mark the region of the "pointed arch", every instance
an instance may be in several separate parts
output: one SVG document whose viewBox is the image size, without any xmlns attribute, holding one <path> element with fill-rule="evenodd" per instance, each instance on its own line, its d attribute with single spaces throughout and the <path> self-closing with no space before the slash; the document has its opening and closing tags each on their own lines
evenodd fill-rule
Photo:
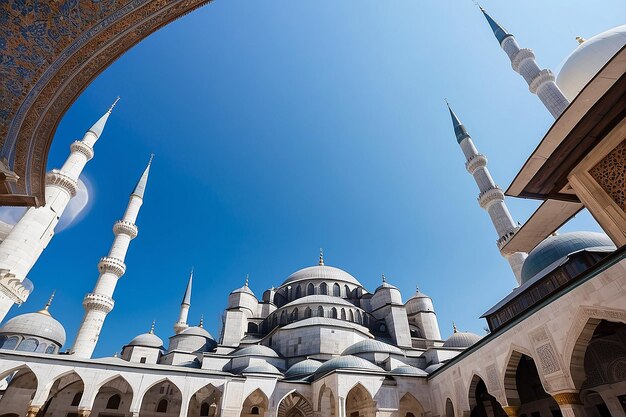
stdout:
<svg viewBox="0 0 626 417">
<path fill-rule="evenodd" d="M 313 417 L 313 408 L 306 398 L 295 390 L 293 390 L 287 394 L 280 400 L 277 413 L 277 417 Z"/>
<path fill-rule="evenodd" d="M 346 415 L 352 417 L 376 417 L 376 404 L 371 393 L 359 382 L 354 385 L 348 392 L 346 396 Z"/>
<path fill-rule="evenodd" d="M 334 283 L 333 286 L 333 296 L 340 297 L 341 295 L 341 289 L 338 283 Z"/>
<path fill-rule="evenodd" d="M 445 416 L 448 417 L 455 417 L 455 411 L 453 403 L 451 399 L 449 398 L 446 399 L 445 408 Z"/>
<path fill-rule="evenodd" d="M 39 387 L 39 381 L 36 375 L 30 367 L 24 364 L 3 371 L 0 375 L 0 380 L 7 380 L 8 384 L 0 400 L 0 409 L 4 413 L 9 414 L 15 414 L 19 416 L 25 416 L 32 398 Z"/>
<path fill-rule="evenodd" d="M 134 392 L 129 382 L 122 375 L 118 374 L 110 377 L 100 383 L 98 387 L 96 396 L 95 396 L 91 410 L 96 415 L 101 412 L 109 412 L 112 410 L 116 410 L 115 412 L 125 413 L 126 414 L 130 412 L 130 407 L 132 403 Z"/>
<path fill-rule="evenodd" d="M 347 319 L 346 312 L 345 308 L 341 308 L 341 316 L 340 316 L 342 320 L 346 320 Z"/>
<path fill-rule="evenodd" d="M 322 295 L 328 295 L 328 285 L 324 282 L 322 282 L 319 287 L 319 293 Z"/>
<path fill-rule="evenodd" d="M 78 407 L 82 399 L 85 386 L 83 379 L 75 370 L 68 370 L 57 375 L 47 386 L 49 386 L 48 395 L 46 400 L 41 408 L 41 415 L 45 415 L 49 409 L 54 409 L 55 411 L 65 415 L 78 412 Z M 72 398 L 68 402 L 67 398 Z"/>
<path fill-rule="evenodd" d="M 330 313 L 330 317 L 336 319 L 338 318 L 338 312 L 336 308 L 334 307 L 332 307 Z"/>
<path fill-rule="evenodd" d="M 300 285 L 296 285 L 294 293 L 294 299 L 296 299 L 301 298 L 301 294 L 302 290 Z"/>
<path fill-rule="evenodd" d="M 167 413 L 175 415 L 180 413 L 182 398 L 182 393 L 179 387 L 172 381 L 168 378 L 163 378 L 151 384 L 144 392 L 141 398 L 140 406 L 139 417 L 151 417 L 156 413 L 161 413 L 161 409 L 165 408 Z"/>
<path fill-rule="evenodd" d="M 507 364 L 504 373 L 504 384 L 505 396 L 507 401 L 507 405 L 515 407 L 521 405 L 519 394 L 517 390 L 517 384 L 516 377 L 518 366 L 522 357 L 531 355 L 527 350 L 518 347 L 514 347 L 509 353 L 508 359 L 506 363 Z"/>
<path fill-rule="evenodd" d="M 324 310 L 323 306 L 318 306 L 317 311 L 317 316 L 320 317 L 324 317 Z"/>
<path fill-rule="evenodd" d="M 307 286 L 307 295 L 314 295 L 315 293 L 315 288 L 313 283 L 309 283 Z"/>
<path fill-rule="evenodd" d="M 501 405 L 494 396 L 489 393 L 486 385 L 482 377 L 475 373 L 472 378 L 469 389 L 468 398 L 470 409 L 470 417 L 508 417 Z"/>
<path fill-rule="evenodd" d="M 258 388 L 249 394 L 243 404 L 240 416 L 243 417 L 265 417 L 268 410 L 269 403 L 268 398 L 265 394 L 261 389 Z"/>
<path fill-rule="evenodd" d="M 419 417 L 423 415 L 424 409 L 422 405 L 412 394 L 407 392 L 400 398 L 398 411 L 398 417 Z"/>
<path fill-rule="evenodd" d="M 321 417 L 336 417 L 336 404 L 335 397 L 331 389 L 324 384 L 323 384 L 319 391 L 317 409 Z"/>
<path fill-rule="evenodd" d="M 312 316 L 312 311 L 310 307 L 307 307 L 304 312 L 304 318 L 311 318 Z"/>
<path fill-rule="evenodd" d="M 190 417 L 216 417 L 221 408 L 222 398 L 222 391 L 211 383 L 209 383 L 195 392 L 190 398 L 187 416 Z"/>
</svg>

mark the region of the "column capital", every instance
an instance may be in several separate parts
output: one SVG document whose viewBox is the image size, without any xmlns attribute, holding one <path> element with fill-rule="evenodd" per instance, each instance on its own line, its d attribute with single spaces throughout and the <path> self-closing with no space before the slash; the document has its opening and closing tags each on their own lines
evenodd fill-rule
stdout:
<svg viewBox="0 0 626 417">
<path fill-rule="evenodd" d="M 551 395 L 559 406 L 564 405 L 581 405 L 582 402 L 580 398 L 579 392 L 575 391 L 576 392 L 565 392 Z"/>
<path fill-rule="evenodd" d="M 35 417 L 39 412 L 41 407 L 37 406 L 29 406 L 26 415 L 26 417 Z"/>
<path fill-rule="evenodd" d="M 502 406 L 503 410 L 504 410 L 508 417 L 516 417 L 518 416 L 520 407 L 518 406 Z"/>
</svg>

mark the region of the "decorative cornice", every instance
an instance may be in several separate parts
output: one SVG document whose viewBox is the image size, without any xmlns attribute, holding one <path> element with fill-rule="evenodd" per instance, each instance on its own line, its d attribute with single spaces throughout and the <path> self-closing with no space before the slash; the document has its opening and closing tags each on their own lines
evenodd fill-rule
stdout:
<svg viewBox="0 0 626 417">
<path fill-rule="evenodd" d="M 497 185 L 484 191 L 479 195 L 478 200 L 480 206 L 484 209 L 488 209 L 493 203 L 498 202 L 503 202 L 505 197 L 504 192 Z"/>
<path fill-rule="evenodd" d="M 110 272 L 117 276 L 118 278 L 124 275 L 126 268 L 126 266 L 124 262 L 116 258 L 112 257 L 104 257 L 100 259 L 98 265 L 98 269 L 101 274 L 106 272 Z"/>
<path fill-rule="evenodd" d="M 57 169 L 54 169 L 46 174 L 46 185 L 56 186 L 65 189 L 73 198 L 77 193 L 78 185 L 77 181 L 72 178 L 62 171 Z"/>
<path fill-rule="evenodd" d="M 93 148 L 86 144 L 82 141 L 75 141 L 71 144 L 70 148 L 71 152 L 77 152 L 81 153 L 86 157 L 87 161 L 91 160 L 94 156 L 94 152 Z"/>
<path fill-rule="evenodd" d="M 520 73 L 520 67 L 522 62 L 528 59 L 535 59 L 535 55 L 534 55 L 533 51 L 527 48 L 522 48 L 515 54 L 511 60 L 512 67 L 516 72 Z"/>
<path fill-rule="evenodd" d="M 536 94 L 538 90 L 542 85 L 546 83 L 555 81 L 555 77 L 553 73 L 548 69 L 543 69 L 531 82 L 529 85 L 529 89 L 531 93 Z"/>
<path fill-rule="evenodd" d="M 480 168 L 484 167 L 487 165 L 488 161 L 486 156 L 481 154 L 476 154 L 469 159 L 467 160 L 465 165 L 468 172 L 473 175 L 476 170 Z"/>
<path fill-rule="evenodd" d="M 95 310 L 102 311 L 108 314 L 114 307 L 114 300 L 110 297 L 101 294 L 90 293 L 85 296 L 82 304 L 85 310 Z"/>
<path fill-rule="evenodd" d="M 26 301 L 30 293 L 29 291 L 16 276 L 5 269 L 1 269 L 0 272 L 0 292 L 6 296 L 12 301 L 17 304 L 21 304 Z"/>
<path fill-rule="evenodd" d="M 113 233 L 116 235 L 121 234 L 125 234 L 129 236 L 133 240 L 138 234 L 138 229 L 136 225 L 130 222 L 122 220 L 119 220 L 114 224 L 113 229 Z"/>
</svg>

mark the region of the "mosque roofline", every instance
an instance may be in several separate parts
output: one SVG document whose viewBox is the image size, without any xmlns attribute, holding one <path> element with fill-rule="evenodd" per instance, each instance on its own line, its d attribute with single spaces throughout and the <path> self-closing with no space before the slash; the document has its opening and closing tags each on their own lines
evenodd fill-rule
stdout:
<svg viewBox="0 0 626 417">
<path fill-rule="evenodd" d="M 610 268 L 626 258 L 626 246 L 623 246 L 584 272 L 577 278 L 571 281 L 560 289 L 544 298 L 539 302 L 529 308 L 524 312 L 502 326 L 488 334 L 474 344 L 446 362 L 439 368 L 428 375 L 429 379 L 440 373 L 444 369 L 457 363 L 480 348 L 486 345 L 507 331 L 514 327 L 534 314 L 538 311 L 604 271 Z"/>
<path fill-rule="evenodd" d="M 615 102 L 626 93 L 626 46 L 624 46 L 608 61 L 575 98 L 550 128 L 539 144 L 526 161 L 504 194 L 509 196 L 543 200 L 552 199 L 575 202 L 579 202 L 577 196 L 566 189 L 567 176 L 578 163 L 603 138 L 598 138 L 589 132 L 600 124 L 609 124 L 617 117 L 609 113 Z M 576 152 L 570 150 L 575 148 Z"/>
</svg>

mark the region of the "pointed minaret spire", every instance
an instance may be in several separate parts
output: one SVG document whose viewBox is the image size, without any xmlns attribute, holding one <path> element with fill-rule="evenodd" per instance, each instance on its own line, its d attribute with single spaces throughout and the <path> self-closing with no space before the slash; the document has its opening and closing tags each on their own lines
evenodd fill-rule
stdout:
<svg viewBox="0 0 626 417">
<path fill-rule="evenodd" d="M 203 328 L 203 313 L 200 318 L 199 324 L 198 327 Z"/>
<path fill-rule="evenodd" d="M 104 115 L 100 117 L 96 123 L 88 130 L 96 136 L 95 140 L 97 140 L 101 135 L 108 119 L 111 114 L 113 109 L 117 103 L 120 99 L 119 95 Z"/>
<path fill-rule="evenodd" d="M 149 161 L 142 175 L 137 183 L 133 192 L 133 194 L 139 196 L 137 197 L 143 198 L 148 179 L 150 168 L 155 154 L 151 154 Z"/>
<path fill-rule="evenodd" d="M 53 290 L 48 300 L 43 309 L 38 312 L 40 313 L 50 315 L 49 310 L 50 307 L 53 300 L 55 296 L 56 290 Z"/>
<path fill-rule="evenodd" d="M 320 248 L 319 256 L 319 260 L 318 265 L 320 266 L 324 266 L 324 257 L 323 248 Z"/>
<path fill-rule="evenodd" d="M 487 167 L 487 158 L 479 153 L 466 129 L 457 116 L 446 101 L 451 117 L 456 138 L 466 158 L 466 169 L 474 178 L 479 188 L 480 193 L 478 199 L 480 206 L 488 212 L 498 235 L 498 247 L 500 250 L 517 231 L 519 227 L 513 220 L 506 205 L 504 192 L 496 185 Z M 506 258 L 510 265 L 518 282 L 521 283 L 521 268 L 527 254 L 522 252 L 510 253 L 500 252 Z"/>
<path fill-rule="evenodd" d="M 382 273 L 381 278 L 382 278 L 382 282 L 385 283 L 387 282 L 386 278 L 384 273 Z"/>
<path fill-rule="evenodd" d="M 525 48 L 520 48 L 514 36 L 507 31 L 492 18 L 483 8 L 479 6 L 481 11 L 485 17 L 501 47 L 510 59 L 513 69 L 521 75 L 528 84 L 529 88 L 532 93 L 537 95 L 544 105 L 556 119 L 569 106 L 569 101 L 556 84 L 554 75 L 549 69 L 540 69 L 535 59 L 535 56 L 532 50 Z"/>
<path fill-rule="evenodd" d="M 31 289 L 19 284 L 25 279 L 36 262 L 53 237 L 55 229 L 71 199 L 77 194 L 79 187 L 79 178 L 88 161 L 94 157 L 94 146 L 101 134 L 111 111 L 110 108 L 90 129 L 85 132 L 82 140 L 74 141 L 70 146 L 70 154 L 60 169 L 53 169 L 46 174 L 45 183 L 46 204 L 41 207 L 30 207 L 0 244 L 0 270 L 6 271 L 9 275 L 14 277 L 17 283 L 4 293 L 0 293 L 0 321 L 2 321 L 12 306 L 26 301 Z"/>
<path fill-rule="evenodd" d="M 113 227 L 114 239 L 108 255 L 100 260 L 98 264 L 99 276 L 93 292 L 86 295 L 83 301 L 85 313 L 72 348 L 70 352 L 78 357 L 90 358 L 95 348 L 107 315 L 114 308 L 113 294 L 119 279 L 123 276 L 126 270 L 126 266 L 124 262 L 131 240 L 137 236 L 139 230 L 135 224 L 141 207 L 143 203 L 143 188 L 140 196 L 135 192 L 131 193 L 127 207 L 122 219 L 116 222 Z M 143 177 L 147 182 L 147 176 L 145 171 Z"/>
<path fill-rule="evenodd" d="M 155 320 L 153 320 L 151 324 L 151 325 L 150 329 L 149 334 L 154 334 L 155 330 Z"/>
<path fill-rule="evenodd" d="M 187 322 L 189 309 L 190 307 L 191 299 L 192 283 L 194 270 L 192 266 L 187 285 L 181 304 L 178 321 L 175 323 L 174 328 L 175 333 L 178 334 L 184 330 L 189 327 Z"/>
<path fill-rule="evenodd" d="M 244 283 L 245 287 L 249 287 L 249 274 L 246 274 L 245 285 Z"/>
</svg>

